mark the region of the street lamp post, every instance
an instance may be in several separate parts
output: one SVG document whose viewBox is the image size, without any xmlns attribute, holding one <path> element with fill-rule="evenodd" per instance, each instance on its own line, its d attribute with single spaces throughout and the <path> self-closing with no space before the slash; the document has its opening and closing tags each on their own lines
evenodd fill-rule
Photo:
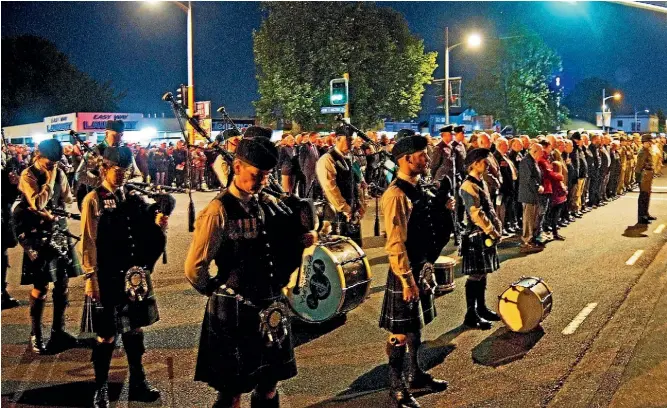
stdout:
<svg viewBox="0 0 667 408">
<path fill-rule="evenodd" d="M 445 124 L 449 124 L 449 117 L 450 119 L 449 110 L 449 52 L 458 46 L 463 44 L 463 42 L 460 42 L 451 46 L 449 44 L 448 27 L 445 27 L 445 63 L 444 67 L 445 71 L 444 86 L 444 102 L 445 120 Z M 481 37 L 477 34 L 473 34 L 468 37 L 468 44 L 472 47 L 476 47 L 480 45 L 481 41 Z"/>
<path fill-rule="evenodd" d="M 605 112 L 606 108 L 605 104 L 606 100 L 613 98 L 617 100 L 621 98 L 621 94 L 617 92 L 610 96 L 605 96 L 606 94 L 606 89 L 603 88 L 602 93 L 602 124 L 603 122 L 602 129 L 604 133 L 606 131 L 605 120 Z M 610 108 L 609 111 L 611 111 Z"/>
</svg>

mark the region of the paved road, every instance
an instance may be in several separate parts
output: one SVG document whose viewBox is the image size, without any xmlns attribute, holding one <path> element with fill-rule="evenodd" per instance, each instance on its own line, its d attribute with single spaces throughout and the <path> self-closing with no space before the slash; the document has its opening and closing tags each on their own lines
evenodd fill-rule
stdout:
<svg viewBox="0 0 667 408">
<path fill-rule="evenodd" d="M 568 240 L 550 243 L 544 252 L 527 256 L 519 253 L 516 238 L 502 243 L 500 270 L 489 277 L 488 300 L 492 301 L 521 276 L 541 276 L 553 289 L 554 307 L 540 329 L 525 335 L 510 332 L 500 323 L 488 331 L 466 330 L 461 326 L 465 305 L 463 286 L 466 279 L 456 272 L 457 290 L 437 299 L 438 318 L 423 331 L 426 345 L 421 354 L 422 365 L 437 376 L 450 380 L 450 389 L 443 393 L 418 396 L 424 407 L 576 407 L 580 406 L 667 407 L 666 392 L 649 392 L 667 389 L 667 365 L 664 347 L 651 346 L 664 337 L 665 296 L 664 289 L 667 266 L 667 228 L 655 234 L 659 224 L 667 224 L 667 177 L 656 179 L 651 211 L 659 219 L 647 228 L 636 226 L 636 193 L 631 193 L 590 213 L 562 231 Z M 374 209 L 364 218 L 365 251 L 372 267 L 373 281 L 369 300 L 343 318 L 318 327 L 296 325 L 298 377 L 280 384 L 284 407 L 381 407 L 389 404 L 386 391 L 388 370 L 384 348 L 386 333 L 377 326 L 388 266 L 381 236 L 372 238 Z M 145 360 L 150 379 L 162 390 L 162 401 L 152 406 L 194 407 L 210 406 L 216 395 L 206 386 L 192 381 L 203 307 L 206 299 L 196 293 L 182 276 L 182 267 L 190 236 L 187 230 L 187 198 L 181 194 L 169 230 L 169 264 L 158 263 L 154 277 L 162 320 L 146 331 L 148 350 Z M 92 393 L 92 369 L 89 348 L 74 349 L 55 356 L 34 357 L 26 349 L 29 327 L 27 306 L 2 311 L 2 406 L 85 406 Z M 144 406 L 127 402 L 126 362 L 123 350 L 117 350 L 112 366 L 111 396 L 119 406 Z M 83 281 L 77 278 L 71 284 L 72 303 L 66 324 L 71 332 L 77 332 L 83 297 Z M 20 250 L 10 250 L 10 291 L 18 298 L 27 299 L 28 287 L 19 287 Z M 586 306 L 597 304 L 573 334 L 566 335 L 561 332 Z M 200 210 L 215 194 L 196 193 L 195 207 Z M 644 251 L 632 266 L 625 263 L 639 249 Z M 451 243 L 442 254 L 456 256 Z M 653 387 L 636 387 L 650 377 Z M 50 302 L 44 317 L 50 322 Z M 643 390 L 641 400 L 635 394 L 635 389 Z M 78 223 L 72 222 L 72 231 L 78 231 Z"/>
</svg>

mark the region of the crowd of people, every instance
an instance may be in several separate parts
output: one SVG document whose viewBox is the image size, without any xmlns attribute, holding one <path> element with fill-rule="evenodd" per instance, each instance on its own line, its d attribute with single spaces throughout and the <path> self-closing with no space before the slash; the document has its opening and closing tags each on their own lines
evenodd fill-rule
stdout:
<svg viewBox="0 0 667 408">
<path fill-rule="evenodd" d="M 362 135 L 349 125 L 341 125 L 334 133 L 307 132 L 296 135 L 285 133 L 279 142 L 271 141 L 272 129 L 252 126 L 243 134 L 233 128 L 219 134 L 213 147 L 200 144 L 187 149 L 182 142 L 149 148 L 122 144 L 124 122 L 108 121 L 104 140 L 83 155 L 78 145 L 64 145 L 53 138 L 40 143 L 38 150 L 8 144 L 3 151 L 3 277 L 2 309 L 18 304 L 6 291 L 7 249 L 20 243 L 24 250 L 21 283 L 34 286 L 29 295 L 31 325 L 30 348 L 35 354 L 58 353 L 78 343 L 65 329 L 69 278 L 84 275 L 86 296 L 102 305 L 92 318 L 97 337 L 92 354 L 95 377 L 94 407 L 109 407 L 108 374 L 117 336 L 124 342 L 128 361 L 131 400 L 156 401 L 161 393 L 147 381 L 141 360 L 145 349 L 142 329 L 160 320 L 150 275 L 157 258 L 165 250 L 166 228 L 175 199 L 160 195 L 153 204 L 138 198 L 125 183 L 138 178 L 154 184 L 198 188 L 222 186 L 221 193 L 199 213 L 184 267 L 186 278 L 198 292 L 209 297 L 200 340 L 195 380 L 204 381 L 218 391 L 217 407 L 239 407 L 241 394 L 253 390 L 252 407 L 279 407 L 278 382 L 298 374 L 283 291 L 296 267 L 285 267 L 276 248 L 288 231 L 267 228 L 272 200 L 263 195 L 276 177 L 285 194 L 327 203 L 331 212 L 322 216 L 334 226 L 332 232 L 362 244 L 361 222 L 369 195 L 381 196 L 389 269 L 379 325 L 389 332 L 386 348 L 390 370 L 390 395 L 398 407 L 420 407 L 411 390 L 427 388 L 437 392 L 445 390 L 448 383 L 421 370 L 418 357 L 423 327 L 436 318 L 434 264 L 451 236 L 459 238 L 463 272 L 467 277 L 465 326 L 488 330 L 500 317 L 485 304 L 487 276 L 500 267 L 496 244 L 504 237 L 520 233 L 522 252 L 540 252 L 548 241 L 565 239 L 560 230 L 590 211 L 639 187 L 638 224 L 650 223 L 649 203 L 653 178 L 661 175 L 667 152 L 664 136 L 572 132 L 569 136 L 551 135 L 505 137 L 497 133 L 478 132 L 466 138 L 463 126 L 444 126 L 437 138 L 403 129 L 392 138 L 371 131 Z M 81 211 L 81 258 L 68 237 L 62 253 L 54 250 L 54 233 L 67 228 L 66 219 L 55 219 L 53 214 L 67 214 L 67 204 L 74 202 L 74 186 L 87 188 L 77 200 Z M 293 237 L 299 252 L 330 235 L 310 225 Z M 42 318 L 49 285 L 53 284 L 53 324 L 48 344 L 43 343 Z M 40 229 L 56 220 L 59 224 L 44 231 L 52 240 L 41 240 Z M 216 277 L 208 273 L 212 261 L 219 267 Z M 191 179 L 187 180 L 187 154 L 192 164 Z"/>
</svg>

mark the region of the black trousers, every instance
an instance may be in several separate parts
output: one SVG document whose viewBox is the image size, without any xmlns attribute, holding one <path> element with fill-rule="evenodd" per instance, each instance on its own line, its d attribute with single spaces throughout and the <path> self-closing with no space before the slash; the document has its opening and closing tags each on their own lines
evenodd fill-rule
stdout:
<svg viewBox="0 0 667 408">
<path fill-rule="evenodd" d="M 649 216 L 649 208 L 650 198 L 651 192 L 646 192 L 640 191 L 639 195 L 638 204 L 638 219 L 644 218 Z"/>
</svg>

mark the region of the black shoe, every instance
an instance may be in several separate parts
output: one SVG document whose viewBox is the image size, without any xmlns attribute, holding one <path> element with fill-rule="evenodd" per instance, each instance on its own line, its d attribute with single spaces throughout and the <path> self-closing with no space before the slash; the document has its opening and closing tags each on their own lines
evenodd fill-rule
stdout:
<svg viewBox="0 0 667 408">
<path fill-rule="evenodd" d="M 473 328 L 477 328 L 483 330 L 488 330 L 492 328 L 492 323 L 484 319 L 479 316 L 474 308 L 469 308 L 465 316 L 463 324 L 469 327 Z"/>
<path fill-rule="evenodd" d="M 1 308 L 2 310 L 9 309 L 20 306 L 21 304 L 18 300 L 14 298 L 7 292 L 3 292 L 2 294 L 1 301 Z"/>
<path fill-rule="evenodd" d="M 510 226 L 508 227 L 506 227 L 505 230 L 506 231 L 511 234 L 514 234 L 516 232 L 514 228 Z"/>
<path fill-rule="evenodd" d="M 105 383 L 104 385 L 97 389 L 95 391 L 93 402 L 93 408 L 108 408 L 110 405 L 108 393 L 108 385 Z"/>
<path fill-rule="evenodd" d="M 657 218 L 650 215 L 649 215 L 646 217 L 647 219 L 652 221 L 657 220 Z"/>
<path fill-rule="evenodd" d="M 30 338 L 30 345 L 32 352 L 38 355 L 42 355 L 46 354 L 47 350 L 41 335 L 31 335 Z"/>
<path fill-rule="evenodd" d="M 561 228 L 566 228 L 569 224 L 569 222 L 568 222 L 562 221 L 564 222 L 561 222 L 557 225 Z"/>
<path fill-rule="evenodd" d="M 130 382 L 128 395 L 128 399 L 134 401 L 148 402 L 152 402 L 157 401 L 160 397 L 160 391 L 149 383 L 145 378 L 141 381 L 134 381 L 130 378 Z"/>
<path fill-rule="evenodd" d="M 46 347 L 49 353 L 58 353 L 68 349 L 75 348 L 79 346 L 79 342 L 77 338 L 63 330 L 51 330 L 51 336 L 48 341 Z"/>
<path fill-rule="evenodd" d="M 414 375 L 410 375 L 409 381 L 410 389 L 416 390 L 417 389 L 428 389 L 434 392 L 441 392 L 447 389 L 448 385 L 448 382 L 444 380 L 434 378 L 432 375 L 419 370 L 419 372 Z"/>
<path fill-rule="evenodd" d="M 641 217 L 640 219 L 639 217 L 638 224 L 649 225 L 652 221 L 647 217 Z"/>
<path fill-rule="evenodd" d="M 583 213 L 581 211 L 577 211 L 579 212 L 576 212 L 574 216 L 577 218 L 581 218 L 583 217 Z"/>
<path fill-rule="evenodd" d="M 408 389 L 390 389 L 390 396 L 394 403 L 396 407 L 401 408 L 421 408 L 421 406 Z"/>
<path fill-rule="evenodd" d="M 554 240 L 564 241 L 565 240 L 565 236 L 564 238 L 563 236 L 559 234 L 555 234 L 554 236 Z"/>
</svg>

